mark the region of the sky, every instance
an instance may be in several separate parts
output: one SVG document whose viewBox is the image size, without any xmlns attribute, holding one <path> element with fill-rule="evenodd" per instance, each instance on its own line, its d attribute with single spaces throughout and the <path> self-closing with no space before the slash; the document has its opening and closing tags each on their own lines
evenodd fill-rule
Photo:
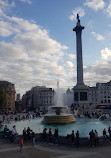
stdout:
<svg viewBox="0 0 111 158">
<path fill-rule="evenodd" d="M 28 90 L 35 86 L 43 86 L 55 88 L 57 87 L 57 81 L 59 81 L 60 87 L 65 89 L 69 88 L 73 88 L 76 84 L 76 35 L 73 29 L 76 25 L 77 21 L 76 17 L 78 12 L 80 17 L 81 25 L 86 27 L 85 28 L 82 33 L 82 48 L 83 56 L 84 78 L 84 83 L 89 86 L 95 86 L 97 82 L 108 82 L 111 78 L 111 0 L 0 0 L 0 80 L 5 80 L 11 82 L 15 85 L 16 93 L 24 94 Z"/>
</svg>

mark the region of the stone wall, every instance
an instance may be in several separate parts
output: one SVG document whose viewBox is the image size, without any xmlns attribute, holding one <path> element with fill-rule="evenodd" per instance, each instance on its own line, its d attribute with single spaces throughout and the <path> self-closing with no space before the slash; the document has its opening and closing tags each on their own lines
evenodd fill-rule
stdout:
<svg viewBox="0 0 111 158">
<path fill-rule="evenodd" d="M 58 137 L 59 143 L 57 144 L 68 146 L 66 145 L 71 146 L 72 146 L 71 137 L 71 135 L 67 135 L 69 136 L 60 136 Z M 88 137 L 81 137 L 80 140 L 80 147 L 89 147 L 90 146 L 90 142 Z M 111 142 L 108 138 L 106 142 L 103 137 L 99 137 L 99 146 L 105 146 L 103 145 L 107 146 L 105 145 L 111 145 Z M 36 136 L 36 142 L 44 142 L 43 138 L 43 134 L 41 133 L 37 133 Z M 14 142 L 14 143 L 18 143 L 16 144 L 20 143 L 20 138 L 21 140 L 22 135 L 16 135 Z M 4 136 L 3 132 L 0 132 L 0 139 L 10 139 L 8 138 L 4 138 Z M 24 144 L 29 142 L 29 144 L 31 140 L 28 140 L 24 141 Z M 45 142 L 46 143 L 48 143 L 48 136 L 47 134 L 47 138 Z M 76 142 L 75 145 L 73 146 L 76 146 Z M 54 135 L 53 138 L 54 140 Z"/>
</svg>

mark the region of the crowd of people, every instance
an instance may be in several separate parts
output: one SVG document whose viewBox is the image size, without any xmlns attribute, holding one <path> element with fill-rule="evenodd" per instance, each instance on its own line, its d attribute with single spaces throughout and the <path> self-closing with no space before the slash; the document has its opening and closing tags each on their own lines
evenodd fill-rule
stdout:
<svg viewBox="0 0 111 158">
<path fill-rule="evenodd" d="M 44 128 L 43 130 L 42 137 L 44 142 L 48 142 L 49 144 L 53 144 L 57 145 L 59 143 L 58 134 L 58 128 L 55 128 L 54 134 L 52 134 L 52 128 L 49 128 L 49 131 L 47 131 L 47 128 Z"/>
<path fill-rule="evenodd" d="M 10 142 L 14 142 L 15 138 L 18 134 L 16 128 L 16 126 L 14 125 L 11 131 L 7 128 L 7 125 L 5 125 L 4 130 L 4 136 L 5 138 L 9 138 L 10 140 Z"/>
<path fill-rule="evenodd" d="M 23 131 L 23 133 L 20 139 L 20 152 L 22 152 L 23 142 L 27 140 L 29 140 L 27 141 L 31 140 L 32 147 L 34 148 L 35 144 L 35 135 L 34 131 L 29 128 L 31 127 L 26 128 L 28 129 L 24 128 Z M 18 134 L 16 128 L 16 126 L 14 125 L 11 131 L 7 128 L 7 125 L 5 125 L 3 134 L 5 135 L 2 135 L 6 138 L 9 138 L 10 142 L 13 143 L 15 139 Z"/>
<path fill-rule="evenodd" d="M 35 145 L 35 133 L 32 129 L 31 130 L 29 126 L 26 130 L 26 128 L 23 129 L 23 136 L 24 142 L 26 140 L 30 140 L 31 138 L 33 148 Z"/>
<path fill-rule="evenodd" d="M 42 138 L 43 142 L 47 142 L 48 143 L 51 145 L 51 144 L 56 145 L 58 145 L 60 141 L 59 138 L 59 131 L 57 127 L 54 130 L 54 132 L 52 132 L 52 128 L 46 129 L 48 128 L 44 128 L 42 134 Z M 22 134 L 20 142 L 20 151 L 22 151 L 23 141 L 27 141 L 27 140 L 29 141 L 30 139 L 33 149 L 35 145 L 35 134 L 33 130 L 28 127 L 29 128 L 24 128 Z M 97 130 L 92 129 L 89 133 L 89 143 L 91 147 L 98 147 L 99 145 L 99 138 Z M 80 132 L 78 130 L 76 131 L 72 130 L 71 134 L 68 134 L 67 137 L 69 136 L 70 142 L 71 140 L 72 146 L 74 146 L 79 147 L 81 142 L 80 136 Z M 4 137 L 6 138 L 10 138 L 10 142 L 12 142 L 13 143 L 15 139 L 18 134 L 16 128 L 16 126 L 14 125 L 11 131 L 7 128 L 7 125 L 5 125 L 4 130 Z M 106 131 L 105 127 L 102 132 L 103 138 L 103 140 L 104 142 L 111 141 L 111 127 L 109 127 Z"/>
<path fill-rule="evenodd" d="M 93 129 L 89 132 L 90 140 L 90 146 L 93 147 L 98 147 L 99 145 L 99 138 L 97 130 L 93 130 Z M 104 141 L 104 142 L 111 141 L 111 127 L 109 127 L 107 131 L 105 128 L 104 128 L 102 132 L 103 137 Z"/>
<path fill-rule="evenodd" d="M 71 135 L 72 145 L 76 145 L 78 148 L 80 144 L 80 135 L 78 129 L 77 132 L 73 132 L 75 131 L 73 129 Z"/>
</svg>

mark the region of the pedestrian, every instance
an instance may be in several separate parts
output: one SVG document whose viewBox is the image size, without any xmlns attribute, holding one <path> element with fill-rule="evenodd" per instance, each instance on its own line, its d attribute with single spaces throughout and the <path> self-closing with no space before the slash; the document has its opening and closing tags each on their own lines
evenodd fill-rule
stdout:
<svg viewBox="0 0 111 158">
<path fill-rule="evenodd" d="M 53 143 L 52 142 L 52 130 L 53 129 L 49 128 L 49 144 Z"/>
<path fill-rule="evenodd" d="M 91 147 L 95 147 L 95 143 L 94 145 L 95 141 L 95 134 L 92 128 L 92 131 L 89 132 L 90 140 L 90 145 Z"/>
<path fill-rule="evenodd" d="M 104 141 L 107 141 L 107 133 L 105 128 L 104 127 L 103 134 Z"/>
<path fill-rule="evenodd" d="M 45 142 L 47 139 L 47 128 L 44 128 L 43 131 L 43 141 Z"/>
<path fill-rule="evenodd" d="M 78 130 L 77 129 L 76 136 L 76 144 L 78 148 L 80 144 L 80 135 Z"/>
<path fill-rule="evenodd" d="M 98 133 L 95 129 L 95 146 L 99 147 L 97 146 L 99 146 L 99 142 Z"/>
<path fill-rule="evenodd" d="M 35 144 L 35 134 L 32 130 L 31 139 L 32 137 L 32 146 L 34 150 Z"/>
<path fill-rule="evenodd" d="M 111 127 L 109 127 L 108 130 L 109 136 L 110 141 L 111 139 Z"/>
<path fill-rule="evenodd" d="M 26 140 L 27 136 L 27 132 L 25 127 L 23 130 L 23 139 Z"/>
<path fill-rule="evenodd" d="M 58 128 L 55 128 L 54 137 L 54 144 L 57 145 L 59 141 L 58 140 Z"/>
<path fill-rule="evenodd" d="M 23 148 L 23 138 L 21 138 L 20 141 L 20 152 L 22 152 Z"/>
<path fill-rule="evenodd" d="M 6 139 L 9 135 L 9 128 L 8 130 L 7 125 L 5 125 L 4 130 L 4 136 Z"/>
<path fill-rule="evenodd" d="M 16 134 L 17 136 L 17 133 L 16 126 L 14 125 L 11 132 L 10 139 L 11 137 L 11 141 L 13 144 Z"/>
<path fill-rule="evenodd" d="M 27 136 L 28 140 L 30 140 L 30 136 L 31 130 L 29 126 L 27 129 Z"/>
<path fill-rule="evenodd" d="M 75 136 L 74 131 L 73 129 L 71 135 L 72 147 L 74 145 L 75 141 Z"/>
</svg>

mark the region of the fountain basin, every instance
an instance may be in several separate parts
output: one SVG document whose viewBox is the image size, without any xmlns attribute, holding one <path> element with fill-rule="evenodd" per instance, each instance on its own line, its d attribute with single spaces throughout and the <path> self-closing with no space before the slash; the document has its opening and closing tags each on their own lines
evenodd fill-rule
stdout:
<svg viewBox="0 0 111 158">
<path fill-rule="evenodd" d="M 66 124 L 76 122 L 73 115 L 72 114 L 68 114 L 66 115 L 45 115 L 43 121 L 44 123 L 49 124 Z"/>
<path fill-rule="evenodd" d="M 46 124 L 67 124 L 76 122 L 76 121 L 73 114 L 70 114 L 66 113 L 67 107 L 65 106 L 54 106 L 50 107 L 50 111 L 49 109 L 50 113 L 45 115 L 44 114 L 43 122 Z"/>
</svg>

